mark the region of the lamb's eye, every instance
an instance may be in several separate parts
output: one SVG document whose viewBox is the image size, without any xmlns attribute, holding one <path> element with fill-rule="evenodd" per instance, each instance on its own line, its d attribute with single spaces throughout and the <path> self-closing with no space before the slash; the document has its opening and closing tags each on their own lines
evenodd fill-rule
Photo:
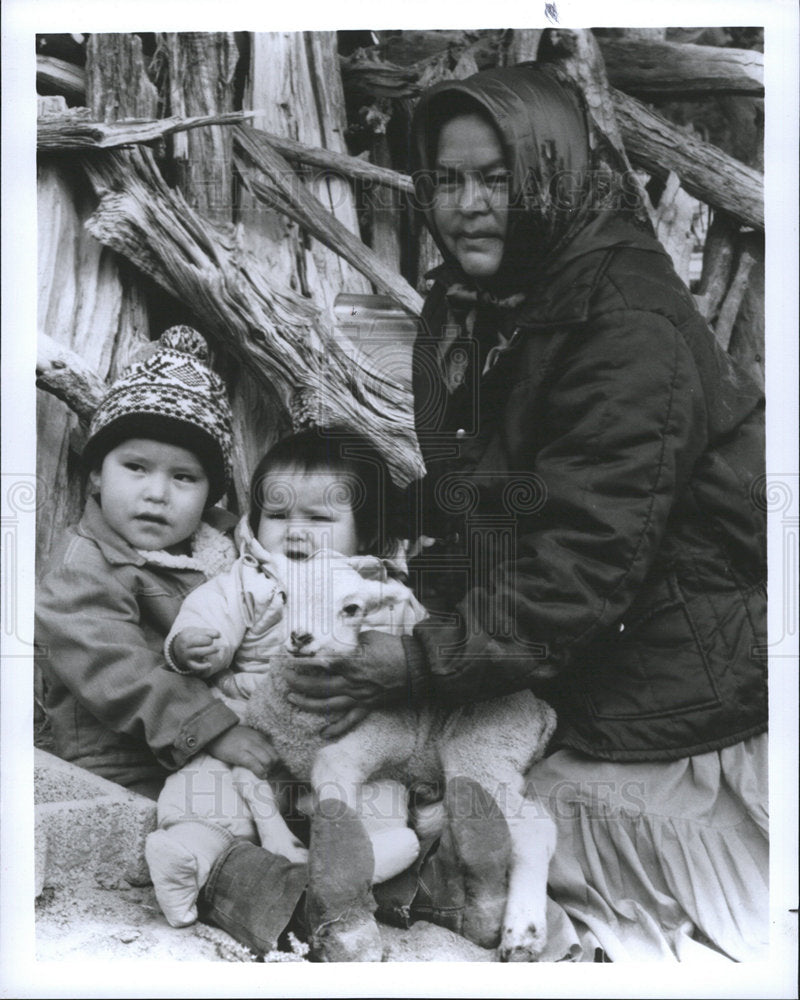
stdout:
<svg viewBox="0 0 800 1000">
<path fill-rule="evenodd" d="M 348 617 L 353 617 L 358 613 L 360 609 L 359 604 L 351 603 L 346 605 L 342 608 L 343 614 Z"/>
</svg>

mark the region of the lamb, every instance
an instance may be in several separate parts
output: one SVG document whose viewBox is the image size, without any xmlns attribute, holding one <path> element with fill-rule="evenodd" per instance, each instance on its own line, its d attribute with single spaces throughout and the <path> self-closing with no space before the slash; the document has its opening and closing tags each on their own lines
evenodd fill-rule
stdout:
<svg viewBox="0 0 800 1000">
<path fill-rule="evenodd" d="M 535 961 L 546 942 L 546 890 L 549 862 L 555 847 L 555 827 L 551 819 L 538 813 L 533 803 L 523 798 L 524 773 L 542 755 L 555 728 L 555 712 L 528 690 L 478 704 L 448 709 L 430 707 L 371 712 L 359 725 L 334 743 L 320 738 L 320 717 L 295 707 L 288 700 L 287 670 L 302 669 L 304 655 L 353 651 L 360 628 L 397 629 L 391 610 L 408 590 L 396 580 L 365 579 L 342 557 L 320 552 L 314 558 L 286 565 L 286 650 L 293 655 L 279 658 L 257 683 L 248 702 L 245 723 L 269 735 L 281 759 L 296 778 L 309 782 L 313 791 L 338 798 L 357 811 L 364 806 L 359 792 L 368 780 L 391 779 L 406 785 L 438 786 L 460 776 L 472 779 L 493 795 L 508 822 L 512 847 L 507 899 L 501 932 L 500 955 L 502 960 Z M 270 810 L 265 833 L 274 849 L 292 858 L 300 848 L 276 810 Z M 414 835 L 403 823 L 402 832 L 386 831 L 399 839 L 400 855 Z M 257 785 L 244 779 L 240 785 L 244 796 Z M 490 948 L 497 941 L 482 941 Z"/>
</svg>

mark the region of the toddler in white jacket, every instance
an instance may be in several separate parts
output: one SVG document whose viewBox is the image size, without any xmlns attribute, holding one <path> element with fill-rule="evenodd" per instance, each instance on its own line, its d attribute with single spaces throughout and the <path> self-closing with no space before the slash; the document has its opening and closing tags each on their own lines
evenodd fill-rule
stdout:
<svg viewBox="0 0 800 1000">
<path fill-rule="evenodd" d="M 335 567 L 350 567 L 369 580 L 386 581 L 394 600 L 367 612 L 360 627 L 407 635 L 425 616 L 424 609 L 400 580 L 404 566 L 400 548 L 388 524 L 392 486 L 385 466 L 368 443 L 348 434 L 337 441 L 337 432 L 310 430 L 283 440 L 263 457 L 252 478 L 250 512 L 236 528 L 239 556 L 232 568 L 197 588 L 185 601 L 165 642 L 165 655 L 172 670 L 206 677 L 215 693 L 243 718 L 249 696 L 288 647 L 301 649 L 304 637 L 293 634 L 286 613 L 287 584 L 294 566 L 311 562 L 320 575 L 317 601 L 330 600 Z M 197 898 L 218 856 L 237 838 L 245 838 L 293 861 L 305 861 L 307 850 L 297 838 L 265 843 L 277 828 L 273 822 L 276 799 L 270 788 L 242 790 L 243 769 L 232 769 L 207 754 L 199 754 L 186 766 L 168 778 L 158 802 L 158 830 L 149 836 L 145 850 L 159 905 L 170 924 L 183 927 L 197 919 Z M 394 836 L 389 853 L 381 848 L 381 836 L 374 837 L 375 882 L 392 877 L 413 861 L 419 845 L 410 829 L 406 846 Z M 404 793 L 387 781 L 366 789 L 374 813 L 403 826 L 406 819 Z M 327 608 L 322 608 L 315 620 L 325 622 Z M 263 815 L 257 815 L 257 804 L 263 803 Z M 331 609 L 331 629 L 337 626 Z"/>
</svg>

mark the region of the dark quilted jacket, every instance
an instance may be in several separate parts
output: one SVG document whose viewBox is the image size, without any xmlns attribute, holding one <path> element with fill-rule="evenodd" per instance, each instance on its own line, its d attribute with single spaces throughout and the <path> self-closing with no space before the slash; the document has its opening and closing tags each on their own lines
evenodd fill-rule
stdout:
<svg viewBox="0 0 800 1000">
<path fill-rule="evenodd" d="M 429 295 L 425 314 L 431 336 L 417 339 L 414 368 L 418 431 L 429 471 L 421 488 L 422 530 L 439 540 L 414 566 L 422 601 L 446 613 L 416 631 L 425 648 L 433 692 L 440 700 L 462 702 L 531 685 L 554 700 L 560 715 L 559 743 L 611 760 L 677 758 L 730 744 L 766 729 L 765 634 L 765 516 L 757 498 L 763 458 L 763 400 L 760 391 L 718 346 L 659 244 L 613 220 L 598 225 L 546 289 L 532 289 L 512 346 L 482 378 L 481 343 L 458 339 L 449 347 L 472 356 L 457 388 L 448 392 L 440 347 L 447 268 Z"/>
</svg>

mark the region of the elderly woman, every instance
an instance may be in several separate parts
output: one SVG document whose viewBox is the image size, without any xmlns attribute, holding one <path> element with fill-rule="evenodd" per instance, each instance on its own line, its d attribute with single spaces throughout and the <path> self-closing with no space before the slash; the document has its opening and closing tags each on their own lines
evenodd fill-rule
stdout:
<svg viewBox="0 0 800 1000">
<path fill-rule="evenodd" d="M 365 633 L 360 655 L 332 665 L 326 676 L 298 676 L 295 697 L 302 706 L 335 714 L 330 735 L 344 732 L 373 707 L 403 701 L 465 704 L 530 687 L 555 704 L 561 721 L 549 756 L 530 771 L 529 792 L 558 822 L 559 840 L 549 876 L 559 953 L 591 959 L 599 947 L 611 961 L 713 954 L 739 960 L 763 956 L 767 938 L 768 832 L 766 801 L 765 522 L 756 498 L 763 459 L 763 399 L 760 391 L 717 344 L 660 244 L 654 238 L 601 136 L 591 136 L 580 102 L 543 68 L 526 64 L 436 86 L 421 98 L 413 122 L 417 194 L 445 263 L 434 271 L 414 358 L 416 421 L 428 473 L 417 489 L 422 551 L 412 565 L 418 596 L 434 614 L 409 638 Z"/>
</svg>

